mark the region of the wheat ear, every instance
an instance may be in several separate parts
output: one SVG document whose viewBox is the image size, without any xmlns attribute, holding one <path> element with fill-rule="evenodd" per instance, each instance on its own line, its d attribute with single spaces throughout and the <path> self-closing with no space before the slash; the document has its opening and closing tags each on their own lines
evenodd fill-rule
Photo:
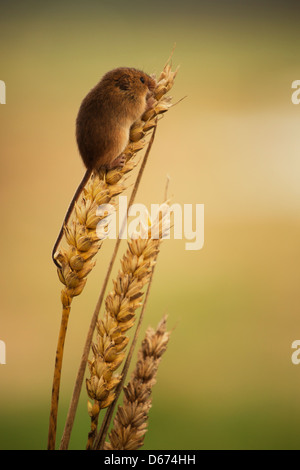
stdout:
<svg viewBox="0 0 300 470">
<path fill-rule="evenodd" d="M 143 446 L 147 426 L 148 414 L 151 407 L 152 399 L 151 400 L 152 388 L 156 382 L 156 376 L 159 364 L 163 354 L 166 350 L 171 333 L 166 330 L 166 317 L 164 317 L 157 327 L 156 331 L 151 328 L 148 328 L 140 349 L 138 353 L 138 360 L 130 381 L 124 389 L 124 394 L 123 405 L 119 406 L 114 421 L 114 425 L 109 435 L 109 442 L 104 443 L 104 450 L 136 450 Z"/>
<path fill-rule="evenodd" d="M 61 250 L 57 257 L 61 265 L 61 269 L 57 270 L 60 281 L 63 283 L 64 287 L 61 292 L 62 312 L 62 317 L 56 353 L 51 402 L 48 439 L 48 449 L 52 451 L 55 447 L 56 428 L 62 363 L 64 346 L 72 300 L 76 296 L 80 295 L 86 283 L 88 274 L 93 268 L 95 264 L 93 259 L 100 247 L 102 242 L 96 231 L 97 224 L 108 215 L 108 211 L 104 216 L 97 216 L 96 211 L 98 206 L 111 201 L 113 197 L 120 193 L 124 189 L 121 185 L 117 183 L 109 185 L 103 180 L 103 174 L 95 172 L 85 188 L 79 203 L 75 205 L 75 214 L 76 218 L 73 222 L 71 226 L 65 227 L 64 231 L 67 244 L 67 249 Z M 116 171 L 111 175 L 117 177 Z"/>
<path fill-rule="evenodd" d="M 140 312 L 138 322 L 131 343 L 122 372 L 122 376 L 120 381 L 116 388 L 114 400 L 108 408 L 99 431 L 95 440 L 93 448 L 94 450 L 103 449 L 103 448 L 108 430 L 114 411 L 118 399 L 121 393 L 131 362 L 134 350 L 144 317 L 152 283 L 156 262 L 152 268 L 142 308 Z M 161 205 L 155 221 L 149 229 L 148 232 L 148 236 L 150 236 L 150 232 L 152 238 L 161 240 L 169 235 L 170 227 L 170 222 L 169 201 L 167 201 Z"/>
<path fill-rule="evenodd" d="M 97 429 L 98 417 L 100 410 L 108 407 L 115 400 L 115 390 L 121 379 L 121 374 L 113 375 L 114 371 L 119 368 L 125 357 L 125 349 L 130 339 L 124 334 L 135 324 L 135 311 L 142 305 L 141 300 L 143 296 L 143 288 L 150 280 L 153 267 L 156 261 L 159 250 L 160 239 L 152 240 L 147 233 L 147 238 L 129 239 L 127 251 L 121 261 L 121 268 L 116 279 L 113 283 L 114 289 L 108 295 L 105 303 L 106 307 L 104 317 L 97 322 L 97 342 L 92 345 L 93 357 L 89 363 L 90 377 L 86 382 L 89 397 L 95 401 L 93 405 L 89 402 L 88 409 L 91 419 L 91 429 L 88 440 L 87 449 L 92 449 Z"/>
</svg>

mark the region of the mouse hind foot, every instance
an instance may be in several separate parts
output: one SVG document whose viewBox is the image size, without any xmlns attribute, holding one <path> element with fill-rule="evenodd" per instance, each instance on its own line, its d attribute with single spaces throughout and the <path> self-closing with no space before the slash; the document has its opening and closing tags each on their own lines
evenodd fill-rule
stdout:
<svg viewBox="0 0 300 470">
<path fill-rule="evenodd" d="M 118 167 L 119 167 L 123 168 L 126 162 L 126 156 L 125 154 L 121 154 L 121 155 L 117 157 L 117 158 L 112 161 L 108 168 L 109 170 L 114 169 Z"/>
</svg>

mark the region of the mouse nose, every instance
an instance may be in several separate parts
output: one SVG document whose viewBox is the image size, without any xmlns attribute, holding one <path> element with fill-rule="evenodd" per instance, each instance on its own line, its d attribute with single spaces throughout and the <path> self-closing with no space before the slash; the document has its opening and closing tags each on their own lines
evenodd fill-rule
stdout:
<svg viewBox="0 0 300 470">
<path fill-rule="evenodd" d="M 148 87 L 151 92 L 153 92 L 156 87 L 156 81 L 152 79 L 151 82 L 149 79 Z"/>
</svg>

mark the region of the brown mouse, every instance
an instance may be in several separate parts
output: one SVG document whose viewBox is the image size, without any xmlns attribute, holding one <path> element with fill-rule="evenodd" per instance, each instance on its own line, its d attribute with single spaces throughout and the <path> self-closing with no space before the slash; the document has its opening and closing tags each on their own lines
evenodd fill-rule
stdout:
<svg viewBox="0 0 300 470">
<path fill-rule="evenodd" d="M 71 202 L 52 252 L 52 258 L 57 267 L 61 268 L 55 257 L 57 248 L 62 238 L 64 227 L 68 222 L 76 202 L 93 171 L 102 168 L 108 170 L 125 164 L 125 158 L 122 154 L 128 144 L 130 129 L 133 123 L 141 117 L 145 111 L 153 105 L 154 100 L 151 96 L 156 86 L 156 81 L 143 72 L 134 68 L 121 67 L 106 73 L 100 81 L 87 95 L 81 103 L 76 122 L 76 138 L 79 151 L 86 168 L 86 172 Z"/>
</svg>

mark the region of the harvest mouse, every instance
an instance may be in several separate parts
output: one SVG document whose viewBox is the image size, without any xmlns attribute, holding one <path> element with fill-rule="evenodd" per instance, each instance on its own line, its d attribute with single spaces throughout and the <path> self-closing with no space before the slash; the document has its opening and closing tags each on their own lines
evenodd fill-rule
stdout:
<svg viewBox="0 0 300 470">
<path fill-rule="evenodd" d="M 133 123 L 141 117 L 145 111 L 151 107 L 155 100 L 151 97 L 156 85 L 155 80 L 142 71 L 132 68 L 120 67 L 106 73 L 100 81 L 87 95 L 82 102 L 76 119 L 76 138 L 79 151 L 86 168 L 85 174 L 77 189 L 68 209 L 62 226 L 52 252 L 52 258 L 57 267 L 61 267 L 55 257 L 57 248 L 62 238 L 64 227 L 68 222 L 76 202 L 93 171 L 102 168 L 107 170 L 124 166 L 125 158 L 122 154 L 128 144 L 130 129 Z"/>
</svg>

